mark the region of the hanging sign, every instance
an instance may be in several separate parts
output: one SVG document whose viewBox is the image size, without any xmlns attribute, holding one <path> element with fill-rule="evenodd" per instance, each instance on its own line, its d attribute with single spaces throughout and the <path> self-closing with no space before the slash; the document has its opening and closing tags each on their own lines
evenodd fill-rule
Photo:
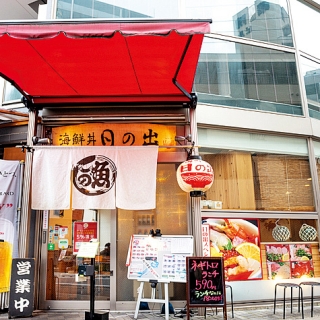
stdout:
<svg viewBox="0 0 320 320">
<path fill-rule="evenodd" d="M 54 145 L 67 146 L 146 146 L 150 145 L 159 146 L 175 146 L 176 127 L 154 124 L 129 124 L 114 124 L 97 123 L 93 124 L 85 124 L 61 127 L 52 128 L 52 140 Z M 167 149 L 164 148 L 158 151 L 175 151 L 174 147 Z"/>
</svg>

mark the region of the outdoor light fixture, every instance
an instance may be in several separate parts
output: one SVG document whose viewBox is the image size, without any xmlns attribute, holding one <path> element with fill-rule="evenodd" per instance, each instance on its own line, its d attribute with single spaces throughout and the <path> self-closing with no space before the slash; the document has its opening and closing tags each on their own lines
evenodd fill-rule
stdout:
<svg viewBox="0 0 320 320">
<path fill-rule="evenodd" d="M 201 197 L 205 191 L 206 191 L 212 186 L 214 179 L 214 175 L 213 170 L 210 164 L 202 160 L 201 156 L 197 155 L 191 155 L 192 149 L 186 161 L 180 164 L 177 170 L 177 181 L 181 189 L 186 192 L 189 192 L 191 197 Z"/>
<path fill-rule="evenodd" d="M 183 136 L 175 136 L 175 141 L 179 143 L 185 141 L 191 142 L 191 134 L 189 134 L 185 137 Z"/>
<path fill-rule="evenodd" d="M 44 144 L 46 145 L 51 144 L 51 140 L 48 138 L 41 138 L 34 136 L 33 138 L 32 136 L 32 141 L 34 145 L 39 144 Z"/>
</svg>

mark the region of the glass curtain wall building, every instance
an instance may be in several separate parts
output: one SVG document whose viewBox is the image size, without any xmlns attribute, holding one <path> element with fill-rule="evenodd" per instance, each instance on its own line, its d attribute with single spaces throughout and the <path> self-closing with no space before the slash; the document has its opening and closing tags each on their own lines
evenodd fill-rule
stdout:
<svg viewBox="0 0 320 320">
<path fill-rule="evenodd" d="M 146 18 L 169 19 L 212 19 L 210 34 L 205 35 L 194 81 L 194 91 L 198 96 L 197 121 L 199 152 L 203 159 L 212 165 L 215 175 L 213 186 L 207 191 L 201 202 L 201 216 L 204 221 L 213 220 L 244 219 L 256 221 L 259 228 L 259 244 L 262 273 L 254 279 L 267 281 L 276 277 L 278 268 L 268 258 L 268 248 L 280 242 L 273 232 L 278 225 L 288 229 L 290 234 L 283 245 L 290 249 L 297 245 L 302 245 L 312 252 L 305 273 L 301 275 L 287 259 L 288 270 L 281 270 L 284 278 L 293 279 L 303 275 L 320 278 L 320 266 L 317 261 L 319 246 L 317 236 L 306 242 L 301 235 L 301 228 L 306 225 L 318 231 L 320 208 L 319 178 L 320 168 L 320 49 L 315 40 L 315 33 L 320 27 L 320 4 L 314 1 L 282 0 L 263 1 L 259 0 L 165 0 L 161 1 L 153 0 L 56 0 L 53 13 L 56 19 L 86 19 L 90 18 L 113 19 L 141 19 Z M 184 234 L 188 232 L 188 218 L 185 213 L 187 204 L 186 196 L 177 188 L 174 164 L 158 164 L 157 191 L 157 200 L 160 204 L 156 211 L 147 213 L 150 220 L 155 216 L 163 234 Z M 117 210 L 117 301 L 133 301 L 136 296 L 136 289 L 126 277 L 125 263 L 128 243 L 124 240 L 135 231 L 136 224 L 143 221 L 143 212 L 127 212 Z M 248 296 L 236 297 L 242 285 L 234 282 L 235 300 L 267 300 L 273 298 L 258 292 L 259 283 L 248 282 Z M 169 294 L 175 300 L 185 300 L 185 287 L 179 283 Z M 16 93 L 8 85 L 4 104 L 17 98 Z M 176 215 L 166 215 L 168 205 Z M 271 286 L 267 291 L 273 293 Z M 168 225 L 168 219 L 174 221 Z"/>
</svg>

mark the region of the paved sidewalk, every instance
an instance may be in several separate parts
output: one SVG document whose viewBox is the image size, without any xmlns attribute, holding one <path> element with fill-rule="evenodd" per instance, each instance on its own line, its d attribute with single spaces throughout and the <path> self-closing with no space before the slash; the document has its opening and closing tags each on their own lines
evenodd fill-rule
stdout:
<svg viewBox="0 0 320 320">
<path fill-rule="evenodd" d="M 277 305 L 276 314 L 273 314 L 273 305 L 266 305 L 260 306 L 256 306 L 235 306 L 233 319 L 232 316 L 230 307 L 228 305 L 228 320 L 250 320 L 273 319 L 283 319 L 283 310 L 282 305 Z M 42 311 L 34 311 L 32 318 L 24 318 L 22 319 L 43 320 L 85 320 L 85 310 L 81 311 L 65 310 L 49 310 L 45 311 L 41 310 Z M 154 311 L 140 311 L 138 315 L 138 320 L 146 320 L 165 319 L 164 315 L 158 310 Z M 134 311 L 128 312 L 118 312 L 110 311 L 109 315 L 109 319 L 122 320 L 130 320 L 134 319 Z M 316 319 L 320 319 L 320 306 L 316 305 L 314 308 L 314 316 L 310 317 L 310 305 L 306 304 L 304 308 L 304 320 Z M 217 316 L 215 308 L 207 308 L 207 314 L 206 319 L 213 320 L 223 320 L 223 315 L 221 307 L 218 310 Z M 296 304 L 293 308 L 293 312 L 291 315 L 289 303 L 286 309 L 286 320 L 298 319 L 302 319 L 301 313 L 298 313 Z M 170 314 L 170 320 L 182 318 L 187 319 L 186 315 L 181 315 L 180 310 L 175 310 L 176 315 Z M 205 319 L 205 317 L 195 314 L 194 313 L 190 319 L 198 320 Z M 8 312 L 0 312 L 0 319 L 8 319 Z"/>
</svg>

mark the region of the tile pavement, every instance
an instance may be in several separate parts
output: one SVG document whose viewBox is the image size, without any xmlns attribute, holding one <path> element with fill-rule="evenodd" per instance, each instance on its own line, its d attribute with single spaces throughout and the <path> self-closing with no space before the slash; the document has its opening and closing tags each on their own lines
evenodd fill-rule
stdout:
<svg viewBox="0 0 320 320">
<path fill-rule="evenodd" d="M 239 306 L 235 306 L 234 311 L 234 318 L 232 318 L 230 307 L 228 305 L 228 320 L 249 320 L 272 319 L 283 319 L 283 309 L 281 304 L 277 306 L 275 315 L 273 312 L 273 305 L 269 304 L 270 305 L 259 305 Z M 69 310 L 37 310 L 33 312 L 33 316 L 29 318 L 24 318 L 22 319 L 43 320 L 85 320 L 85 310 L 81 311 Z M 216 314 L 215 308 L 207 308 L 207 313 L 206 317 L 198 315 L 196 314 L 197 308 L 194 313 L 190 318 L 192 320 L 200 320 L 204 319 L 213 320 L 223 320 L 222 308 L 218 308 L 218 313 Z M 140 311 L 138 315 L 138 320 L 160 320 L 165 319 L 164 315 L 158 310 L 152 310 L 148 311 Z M 130 320 L 134 319 L 134 311 L 120 312 L 110 311 L 109 316 L 109 320 Z M 320 305 L 316 305 L 314 308 L 314 314 L 312 318 L 310 314 L 310 304 L 305 303 L 304 312 L 304 320 L 316 319 L 320 319 Z M 291 315 L 289 303 L 286 308 L 286 320 L 302 319 L 301 313 L 298 313 L 296 304 Z M 170 314 L 170 320 L 182 318 L 186 320 L 187 318 L 185 314 L 181 315 L 180 310 L 175 310 L 175 314 Z M 8 313 L 4 310 L 0 311 L 0 320 L 4 319 L 8 319 Z"/>
</svg>

